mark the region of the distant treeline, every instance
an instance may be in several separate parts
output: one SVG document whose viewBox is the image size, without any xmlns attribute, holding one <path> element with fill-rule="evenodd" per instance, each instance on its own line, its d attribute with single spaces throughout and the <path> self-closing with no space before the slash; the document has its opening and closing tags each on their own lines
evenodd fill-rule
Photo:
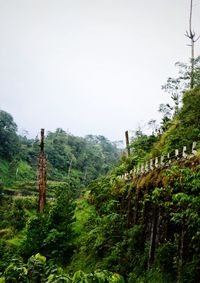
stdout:
<svg viewBox="0 0 200 283">
<path fill-rule="evenodd" d="M 106 173 L 117 163 L 120 151 L 114 142 L 111 142 L 103 136 L 89 135 L 85 137 L 78 137 L 68 133 L 59 128 L 52 132 L 47 132 L 45 139 L 45 154 L 48 161 L 48 179 L 58 181 L 68 181 L 72 179 L 77 182 L 77 186 L 89 184 L 88 183 L 92 180 Z M 37 180 L 39 159 L 40 142 L 38 138 L 32 139 L 17 134 L 17 126 L 12 116 L 8 113 L 0 109 L 0 157 L 1 161 L 0 168 L 0 181 L 6 186 L 16 181 Z"/>
</svg>

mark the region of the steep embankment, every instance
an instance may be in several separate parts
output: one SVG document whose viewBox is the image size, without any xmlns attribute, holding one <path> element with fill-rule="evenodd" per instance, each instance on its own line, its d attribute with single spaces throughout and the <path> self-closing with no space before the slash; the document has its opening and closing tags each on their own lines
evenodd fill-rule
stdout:
<svg viewBox="0 0 200 283">
<path fill-rule="evenodd" d="M 199 245 L 200 235 L 200 212 L 199 208 L 200 198 L 200 156 L 198 151 L 192 157 L 191 146 L 193 141 L 199 141 L 200 133 L 200 89 L 196 89 L 184 95 L 182 108 L 171 123 L 171 128 L 156 140 L 141 137 L 141 146 L 148 145 L 145 152 L 144 148 L 139 148 L 139 137 L 137 141 L 137 146 L 133 143 L 132 156 L 124 161 L 109 175 L 92 183 L 81 205 L 82 209 L 82 215 L 87 214 L 82 231 L 78 234 L 76 251 L 69 269 L 74 270 L 77 266 L 88 271 L 100 268 L 106 268 L 124 275 L 131 282 L 199 282 L 200 274 L 200 249 Z M 174 154 L 175 149 L 182 151 L 183 146 L 187 147 L 187 157 L 178 159 L 157 168 L 141 173 L 130 178 L 121 178 L 121 174 L 134 169 L 138 162 L 145 161 L 158 155 Z M 77 220 L 75 227 L 81 219 L 79 211 L 80 203 L 77 208 Z M 82 204 L 86 201 L 89 205 L 92 213 L 88 216 L 88 206 Z M 140 152 L 145 153 L 145 158 L 141 157 Z"/>
</svg>

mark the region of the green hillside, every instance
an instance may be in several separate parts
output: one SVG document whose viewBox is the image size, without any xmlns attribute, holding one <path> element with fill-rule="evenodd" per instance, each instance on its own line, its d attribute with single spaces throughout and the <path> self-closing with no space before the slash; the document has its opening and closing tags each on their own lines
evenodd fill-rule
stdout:
<svg viewBox="0 0 200 283">
<path fill-rule="evenodd" d="M 38 139 L 30 140 L 17 134 L 17 127 L 11 115 L 3 111 L 0 112 L 0 178 L 0 282 L 76 282 L 119 283 L 123 282 L 138 283 L 148 282 L 171 283 L 199 283 L 200 273 L 200 126 L 200 91 L 198 66 L 194 88 L 183 92 L 182 104 L 177 106 L 176 100 L 174 106 L 162 106 L 163 115 L 160 127 L 149 135 L 138 129 L 130 143 L 130 157 L 124 154 L 119 158 L 119 151 L 115 145 L 102 136 L 75 137 L 61 129 L 45 134 L 45 154 L 48 160 L 47 202 L 43 213 L 37 213 L 38 195 L 38 173 L 39 143 Z"/>
</svg>

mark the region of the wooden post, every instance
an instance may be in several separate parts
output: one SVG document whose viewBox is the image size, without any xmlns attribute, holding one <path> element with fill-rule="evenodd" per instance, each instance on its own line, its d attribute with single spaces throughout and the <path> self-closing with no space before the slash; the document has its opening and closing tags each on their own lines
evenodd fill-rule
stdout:
<svg viewBox="0 0 200 283">
<path fill-rule="evenodd" d="M 195 142 L 193 142 L 192 147 L 192 153 L 194 156 L 197 152 L 196 147 L 197 143 Z"/>
<path fill-rule="evenodd" d="M 183 146 L 182 156 L 184 159 L 187 158 L 187 152 L 186 154 L 187 148 L 186 146 Z"/>
<path fill-rule="evenodd" d="M 177 161 L 179 158 L 179 150 L 177 149 L 175 149 L 175 157 Z"/>
<path fill-rule="evenodd" d="M 150 170 L 153 170 L 154 168 L 153 159 L 150 159 Z"/>
<path fill-rule="evenodd" d="M 170 153 L 167 154 L 168 164 L 169 166 L 171 163 L 170 154 Z"/>
<path fill-rule="evenodd" d="M 160 160 L 161 167 L 164 166 L 164 156 L 162 156 L 161 155 Z"/>
<path fill-rule="evenodd" d="M 155 167 L 158 168 L 159 166 L 159 161 L 157 156 L 155 159 Z"/>
<path fill-rule="evenodd" d="M 38 208 L 38 212 L 41 213 L 44 211 L 44 208 L 46 200 L 46 176 L 45 176 L 46 174 L 44 169 L 45 165 L 44 150 L 44 129 L 41 129 L 41 133 L 40 148 L 40 152 L 39 169 L 39 197 Z"/>
<path fill-rule="evenodd" d="M 127 154 L 128 158 L 130 156 L 130 152 L 129 141 L 129 136 L 128 131 L 125 131 L 125 136 L 126 144 Z"/>
<path fill-rule="evenodd" d="M 145 167 L 145 172 L 148 173 L 149 171 L 149 166 L 147 161 Z"/>
</svg>

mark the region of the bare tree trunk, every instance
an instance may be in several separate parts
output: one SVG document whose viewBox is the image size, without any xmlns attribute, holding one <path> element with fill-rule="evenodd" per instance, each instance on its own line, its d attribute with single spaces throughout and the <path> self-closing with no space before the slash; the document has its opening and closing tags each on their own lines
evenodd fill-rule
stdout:
<svg viewBox="0 0 200 283">
<path fill-rule="evenodd" d="M 38 212 L 41 213 L 45 210 L 44 209 L 46 200 L 46 184 L 44 168 L 44 129 L 41 129 L 41 133 L 40 148 L 40 157 L 39 174 L 39 195 Z"/>
<path fill-rule="evenodd" d="M 193 4 L 193 0 L 191 0 L 190 5 L 190 10 L 189 27 L 189 31 L 191 42 L 191 76 L 190 87 L 193 88 L 194 86 L 194 38 L 195 34 L 192 31 L 192 18 Z"/>
<path fill-rule="evenodd" d="M 128 158 L 130 156 L 130 152 L 129 141 L 129 135 L 127 130 L 125 133 L 126 144 L 127 154 Z"/>
<path fill-rule="evenodd" d="M 191 53 L 191 64 L 190 81 L 190 87 L 191 89 L 194 88 L 194 70 L 195 56 L 194 52 L 195 42 L 197 42 L 199 38 L 198 36 L 195 40 L 195 37 L 196 35 L 194 31 L 192 31 L 192 21 L 193 5 L 193 0 L 191 0 L 190 3 L 190 8 L 189 25 L 189 31 L 186 31 L 186 36 L 190 39 Z"/>
</svg>

